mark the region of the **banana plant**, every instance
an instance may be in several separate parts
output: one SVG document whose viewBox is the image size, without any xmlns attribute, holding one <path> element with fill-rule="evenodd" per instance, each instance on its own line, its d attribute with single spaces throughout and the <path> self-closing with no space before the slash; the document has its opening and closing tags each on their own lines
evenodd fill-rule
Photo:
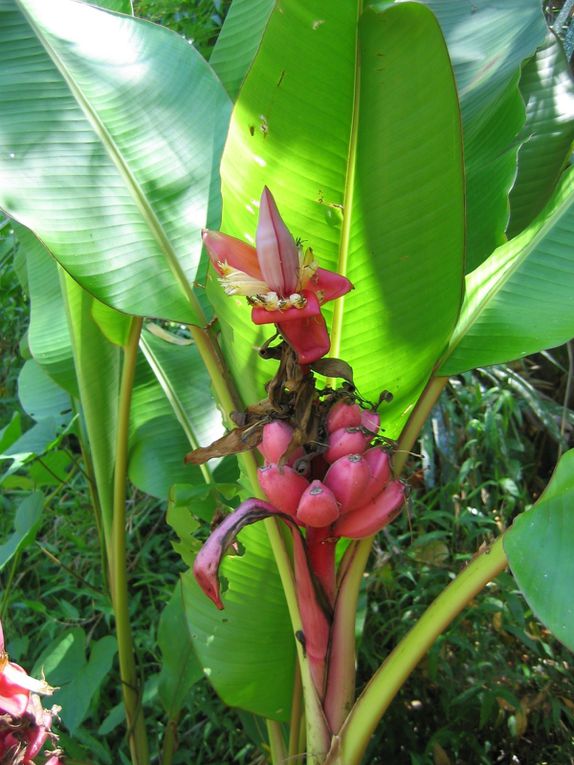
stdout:
<svg viewBox="0 0 574 765">
<path fill-rule="evenodd" d="M 406 460 L 449 375 L 514 359 L 568 341 L 574 334 L 574 259 L 569 243 L 574 221 L 574 179 L 568 165 L 574 131 L 572 88 L 561 52 L 549 40 L 538 0 L 509 0 L 501 9 L 479 0 L 470 7 L 456 1 L 323 3 L 318 0 L 234 0 L 209 64 L 187 42 L 168 30 L 129 16 L 122 2 L 102 8 L 71 0 L 0 0 L 0 206 L 15 222 L 32 301 L 31 354 L 45 372 L 71 398 L 88 473 L 116 623 L 121 679 L 132 763 L 146 765 L 150 757 L 129 621 L 125 534 L 125 490 L 128 477 L 145 492 L 169 500 L 168 520 L 180 538 L 177 548 L 188 566 L 159 627 L 167 724 L 161 762 L 172 762 L 179 711 L 192 685 L 203 672 L 226 703 L 265 718 L 272 762 L 361 763 L 370 736 L 408 675 L 438 636 L 483 586 L 509 564 L 532 610 L 573 649 L 574 629 L 564 571 L 572 557 L 567 506 L 572 494 L 572 452 L 565 454 L 540 501 L 460 572 L 384 662 L 357 699 L 355 689 L 355 614 L 360 584 L 374 536 L 404 506 Z M 223 518 L 200 552 L 201 523 L 237 498 L 242 504 Z M 187 625 L 186 643 L 174 646 L 181 624 Z M 228 465 L 237 453 L 239 480 Z"/>
</svg>

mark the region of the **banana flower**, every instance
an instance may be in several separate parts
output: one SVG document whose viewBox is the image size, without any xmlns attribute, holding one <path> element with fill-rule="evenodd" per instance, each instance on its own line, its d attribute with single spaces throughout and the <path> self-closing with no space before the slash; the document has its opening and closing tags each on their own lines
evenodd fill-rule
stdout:
<svg viewBox="0 0 574 765">
<path fill-rule="evenodd" d="M 352 289 L 352 284 L 346 277 L 318 267 L 311 248 L 304 250 L 296 242 L 283 221 L 270 190 L 265 186 L 261 197 L 255 247 L 241 240 L 223 233 L 203 230 L 203 240 L 226 294 L 245 296 L 252 307 L 252 319 L 255 324 L 276 324 L 282 336 L 295 351 L 300 364 L 310 364 L 328 353 L 331 344 L 321 309 L 322 304 L 342 296 Z"/>
</svg>

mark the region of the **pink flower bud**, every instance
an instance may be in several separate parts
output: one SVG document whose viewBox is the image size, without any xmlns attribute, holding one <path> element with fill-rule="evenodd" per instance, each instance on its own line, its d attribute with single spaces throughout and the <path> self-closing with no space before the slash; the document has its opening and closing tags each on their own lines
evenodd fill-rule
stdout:
<svg viewBox="0 0 574 765">
<path fill-rule="evenodd" d="M 292 427 L 280 420 L 275 420 L 263 427 L 263 436 L 258 448 L 267 463 L 278 463 L 287 450 L 293 436 L 294 431 Z M 291 465 L 304 454 L 303 450 L 300 446 L 290 457 L 286 464 Z"/>
<path fill-rule="evenodd" d="M 367 450 L 364 454 L 364 458 L 369 467 L 371 476 L 370 480 L 365 490 L 364 497 L 365 503 L 369 502 L 377 496 L 385 487 L 388 483 L 391 477 L 391 468 L 389 455 L 380 447 L 376 446 Z"/>
<path fill-rule="evenodd" d="M 256 234 L 256 243 L 257 255 L 263 278 L 271 290 L 282 296 L 288 296 L 297 291 L 299 268 L 299 257 L 296 243 L 279 214 L 275 201 L 269 189 L 265 187 L 262 194 L 260 203 L 258 224 Z"/>
<path fill-rule="evenodd" d="M 334 522 L 339 516 L 339 510 L 336 499 L 331 490 L 320 481 L 314 480 L 303 493 L 297 509 L 297 518 L 299 522 L 311 527 L 322 527 L 327 526 Z"/>
<path fill-rule="evenodd" d="M 349 404 L 348 402 L 341 400 L 334 405 L 328 412 L 326 424 L 328 433 L 332 433 L 341 428 L 360 426 L 362 422 L 361 409 L 357 404 Z"/>
<path fill-rule="evenodd" d="M 309 482 L 292 468 L 288 466 L 281 468 L 274 464 L 258 469 L 258 476 L 260 485 L 270 502 L 281 512 L 295 517 L 300 499 L 305 489 L 309 486 Z"/>
<path fill-rule="evenodd" d="M 341 457 L 350 454 L 360 454 L 364 452 L 369 444 L 370 438 L 364 435 L 360 430 L 353 428 L 339 428 L 330 435 L 328 441 L 328 449 L 324 455 L 326 460 L 331 464 Z"/>
<path fill-rule="evenodd" d="M 361 410 L 361 425 L 373 434 L 377 434 L 379 430 L 380 424 L 380 418 L 379 414 L 373 411 L 369 410 Z"/>
<path fill-rule="evenodd" d="M 358 508 L 366 502 L 365 493 L 367 486 L 372 479 L 370 467 L 360 454 L 352 454 L 341 457 L 332 464 L 328 470 L 324 479 L 324 483 L 334 494 L 339 504 L 341 513 L 345 513 Z"/>
<path fill-rule="evenodd" d="M 333 528 L 333 534 L 340 537 L 345 537 L 353 539 L 361 539 L 372 535 L 379 531 L 396 517 L 404 501 L 405 486 L 399 481 L 395 480 L 388 484 L 386 488 L 373 500 L 359 509 L 346 514 L 338 519 Z"/>
</svg>

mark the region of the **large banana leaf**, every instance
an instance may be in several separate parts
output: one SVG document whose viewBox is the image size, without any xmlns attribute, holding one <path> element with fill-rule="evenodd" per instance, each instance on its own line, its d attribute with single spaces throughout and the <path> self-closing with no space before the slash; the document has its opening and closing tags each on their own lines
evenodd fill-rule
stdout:
<svg viewBox="0 0 574 765">
<path fill-rule="evenodd" d="M 539 0 L 507 0 L 503 3 L 494 3 L 490 0 L 474 0 L 468 3 L 457 0 L 423 0 L 437 16 L 447 43 L 456 78 L 463 120 L 467 200 L 467 271 L 473 270 L 503 241 L 509 213 L 508 194 L 516 173 L 515 164 L 518 147 L 517 134 L 524 121 L 524 109 L 517 84 L 520 67 L 524 59 L 532 56 L 545 37 L 547 29 Z"/>
<path fill-rule="evenodd" d="M 357 289 L 344 298 L 344 311 L 334 316 L 331 304 L 324 309 L 332 329 L 333 353 L 352 363 L 361 394 L 374 399 L 384 387 L 396 395 L 385 416 L 388 435 L 396 435 L 428 376 L 437 352 L 450 334 L 461 300 L 463 241 L 463 181 L 459 113 L 451 67 L 441 33 L 433 15 L 422 4 L 402 3 L 381 12 L 366 10 L 357 39 L 358 4 L 291 1 L 273 10 L 258 54 L 237 100 L 222 166 L 224 209 L 223 231 L 252 241 L 256 224 L 258 199 L 265 184 L 270 187 L 289 228 L 313 247 L 321 265 L 348 274 Z M 251 325 L 248 308 L 238 299 L 229 300 L 212 284 L 210 292 L 222 325 L 227 358 L 245 398 L 252 401 L 271 372 L 255 356 L 254 347 L 266 334 Z M 344 207 L 343 223 L 338 212 Z"/>
<path fill-rule="evenodd" d="M 476 367 L 505 362 L 568 341 L 574 334 L 574 253 L 572 245 L 574 238 L 574 170 L 570 170 L 564 177 L 546 208 L 524 232 L 498 249 L 479 267 L 467 277 L 466 297 L 460 317 L 438 372 L 442 375 L 456 374 Z"/>
<path fill-rule="evenodd" d="M 0 121 L 0 206 L 35 232 L 76 280 L 102 301 L 129 313 L 159 316 L 185 321 L 201 321 L 192 288 L 200 256 L 200 228 L 205 225 L 210 191 L 216 179 L 218 159 L 227 124 L 229 107 L 226 93 L 203 58 L 182 38 L 156 25 L 67 0 L 2 0 L 0 7 L 0 83 L 3 105 Z"/>
<path fill-rule="evenodd" d="M 550 198 L 559 177 L 569 159 L 574 139 L 574 86 L 566 57 L 561 43 L 553 34 L 549 34 L 545 43 L 537 52 L 535 57 L 525 65 L 520 82 L 520 89 L 525 101 L 527 118 L 522 135 L 523 142 L 518 157 L 518 174 L 510 195 L 511 215 L 509 235 L 514 236 L 524 229 L 543 208 Z"/>
<path fill-rule="evenodd" d="M 565 645 L 574 651 L 574 613 L 571 584 L 574 577 L 574 557 L 572 553 L 572 541 L 574 537 L 574 450 L 570 450 L 562 457 L 548 486 L 534 507 L 519 516 L 504 536 L 504 547 L 512 571 L 520 588 L 533 611 Z"/>
</svg>

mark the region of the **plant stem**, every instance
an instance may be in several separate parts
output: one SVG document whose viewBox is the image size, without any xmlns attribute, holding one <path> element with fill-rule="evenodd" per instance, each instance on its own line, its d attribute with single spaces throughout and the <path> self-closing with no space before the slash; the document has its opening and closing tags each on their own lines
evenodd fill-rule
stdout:
<svg viewBox="0 0 574 765">
<path fill-rule="evenodd" d="M 353 704 L 355 693 L 356 660 L 355 653 L 355 623 L 358 597 L 364 569 L 370 552 L 370 545 L 353 544 L 349 549 L 349 558 L 344 560 L 345 565 L 340 580 L 335 607 L 331 639 L 331 649 L 324 706 L 328 722 L 333 733 L 338 733 Z"/>
<path fill-rule="evenodd" d="M 307 752 L 309 765 L 322 762 L 322 758 L 328 750 L 330 736 L 320 700 L 313 679 L 309 660 L 300 641 L 296 639 L 296 645 L 305 705 L 307 728 Z M 266 518 L 264 521 L 274 553 L 286 599 L 294 635 L 304 631 L 297 596 L 294 574 L 290 557 L 279 527 L 280 521 L 274 518 Z M 258 490 L 259 497 L 262 492 Z"/>
<path fill-rule="evenodd" d="M 266 723 L 269 740 L 271 755 L 271 760 L 274 765 L 285 765 L 287 755 L 282 731 L 280 723 L 274 720 L 266 719 Z"/>
<path fill-rule="evenodd" d="M 301 751 L 299 747 L 301 717 L 303 709 L 302 702 L 303 702 L 302 693 L 301 672 L 297 663 L 295 668 L 290 721 L 290 726 L 288 750 L 288 759 L 289 763 L 295 762 Z"/>
<path fill-rule="evenodd" d="M 213 339 L 209 330 L 193 325 L 189 325 L 189 331 L 208 372 L 214 389 L 215 395 L 228 419 L 231 412 L 241 408 L 241 402 L 231 381 L 218 345 Z"/>
<path fill-rule="evenodd" d="M 148 745 L 141 705 L 141 697 L 135 661 L 132 634 L 129 620 L 126 543 L 126 493 L 128 450 L 128 434 L 130 407 L 135 373 L 138 345 L 142 324 L 142 318 L 133 318 L 127 343 L 125 348 L 119 399 L 114 479 L 112 531 L 111 536 L 110 567 L 111 591 L 116 625 L 121 683 L 128 730 L 128 735 L 131 757 L 133 765 L 149 765 Z"/>
<path fill-rule="evenodd" d="M 21 555 L 21 551 L 17 551 L 12 561 L 11 562 L 8 580 L 5 585 L 0 606 L 0 621 L 4 620 L 5 613 L 10 597 L 12 585 L 17 568 L 18 567 Z"/>
<path fill-rule="evenodd" d="M 171 765 L 177 746 L 177 730 L 179 715 L 174 718 L 168 719 L 165 730 L 162 747 L 161 761 L 161 765 Z"/>
<path fill-rule="evenodd" d="M 431 411 L 448 381 L 448 377 L 440 377 L 432 376 L 429 380 L 400 435 L 397 449 L 393 456 L 393 468 L 395 475 L 399 476 L 407 460 L 410 451 L 415 443 L 418 436 Z"/>
<path fill-rule="evenodd" d="M 417 623 L 395 648 L 373 676 L 357 701 L 343 726 L 330 754 L 325 761 L 325 765 L 358 765 L 367 747 L 369 740 L 379 721 L 406 679 L 426 653 L 436 638 L 446 629 L 465 606 L 486 584 L 503 571 L 507 564 L 501 535 L 491 547 L 476 557 L 437 598 L 425 612 Z"/>
</svg>

